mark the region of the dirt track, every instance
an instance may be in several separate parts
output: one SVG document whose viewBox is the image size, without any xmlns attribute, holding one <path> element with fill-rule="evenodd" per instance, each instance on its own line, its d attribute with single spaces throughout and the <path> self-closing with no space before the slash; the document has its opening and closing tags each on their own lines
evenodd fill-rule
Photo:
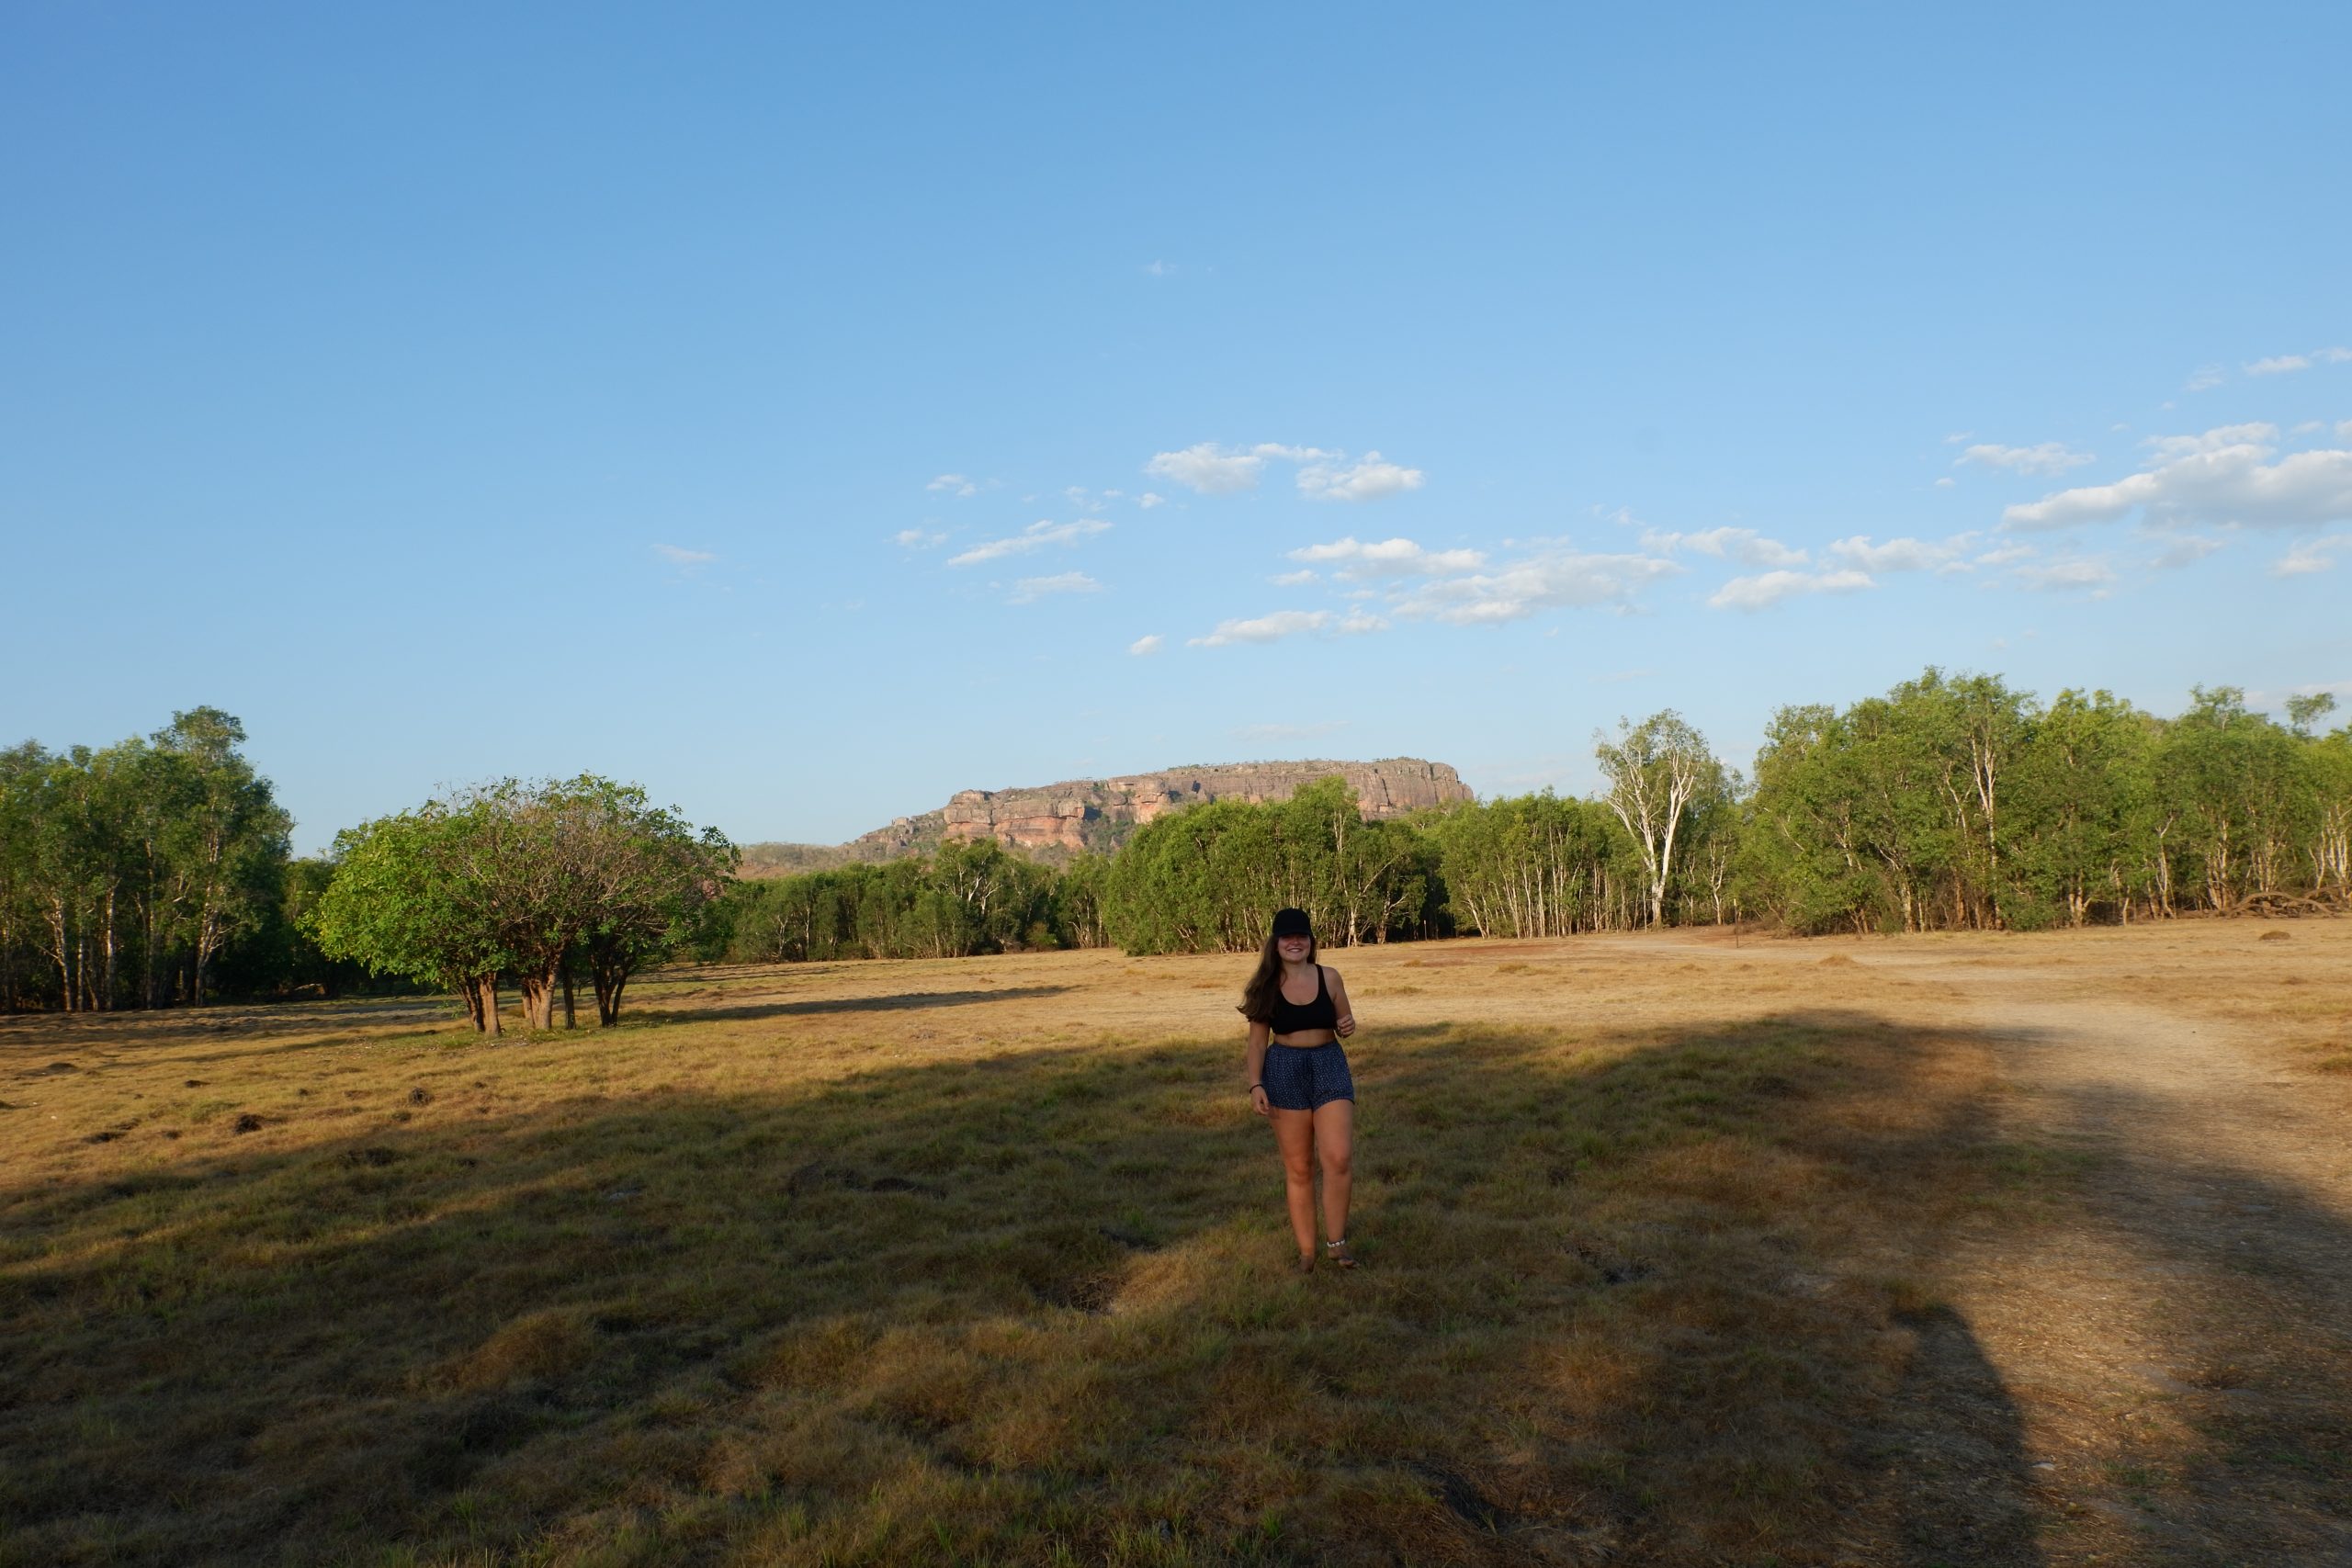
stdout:
<svg viewBox="0 0 2352 1568">
<path fill-rule="evenodd" d="M 1988 959 L 1979 942 L 1950 949 L 1899 942 L 1847 947 L 1898 1017 L 1922 1003 L 1990 1041 L 2011 1081 L 2007 1130 L 2052 1150 L 2050 1185 L 2071 1197 L 2042 1227 L 1988 1223 L 1965 1234 L 1948 1271 L 1954 1345 L 1922 1331 L 1928 1358 L 1980 1356 L 1989 1384 L 1979 1408 L 1926 1411 L 1909 1435 L 1911 1483 L 1939 1493 L 1959 1536 L 1920 1552 L 1918 1562 L 2352 1563 L 2352 1080 L 2312 1073 L 2271 1031 L 2197 1004 L 2197 988 L 2119 971 L 2147 961 L 2144 950 L 2077 948 L 2068 966 Z M 2244 926 L 2189 938 L 2192 963 L 2343 965 L 2343 932 L 2304 925 L 2293 948 L 2267 944 Z M 1749 944 L 1742 961 L 1818 966 L 1819 948 Z M 2016 1459 L 2003 1462 L 2003 1423 L 2012 1423 Z M 2135 987 L 2164 1004 L 2128 999 Z"/>
</svg>

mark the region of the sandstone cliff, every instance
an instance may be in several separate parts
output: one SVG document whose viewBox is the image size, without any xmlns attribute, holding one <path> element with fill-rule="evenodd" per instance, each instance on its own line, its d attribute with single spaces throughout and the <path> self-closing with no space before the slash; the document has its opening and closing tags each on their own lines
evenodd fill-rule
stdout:
<svg viewBox="0 0 2352 1568">
<path fill-rule="evenodd" d="M 1337 775 L 1356 791 L 1364 817 L 1377 818 L 1474 797 L 1450 764 L 1396 757 L 1374 761 L 1314 761 L 1204 765 L 1102 780 L 1075 780 L 1033 788 L 959 791 L 943 808 L 896 820 L 839 847 L 755 845 L 745 850 L 744 874 L 781 874 L 851 860 L 876 861 L 925 852 L 944 842 L 966 842 L 991 837 L 1039 858 L 1058 861 L 1084 850 L 1113 851 L 1137 827 L 1183 807 L 1221 799 L 1260 803 L 1285 799 L 1303 784 Z"/>
</svg>

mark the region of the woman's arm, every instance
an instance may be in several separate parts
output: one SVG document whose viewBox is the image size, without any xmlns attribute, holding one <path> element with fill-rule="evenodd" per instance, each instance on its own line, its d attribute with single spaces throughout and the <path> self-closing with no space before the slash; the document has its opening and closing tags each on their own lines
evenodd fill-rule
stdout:
<svg viewBox="0 0 2352 1568">
<path fill-rule="evenodd" d="M 1253 1110 L 1260 1115 L 1270 1115 L 1270 1105 L 1262 1081 L 1264 1057 L 1271 1035 L 1270 1023 L 1253 1020 L 1250 1024 L 1245 1053 L 1245 1072 Z"/>
<path fill-rule="evenodd" d="M 1336 1012 L 1335 1032 L 1340 1038 L 1351 1035 L 1355 1032 L 1356 1024 L 1342 980 L 1336 969 L 1327 970 L 1329 988 Z"/>
</svg>

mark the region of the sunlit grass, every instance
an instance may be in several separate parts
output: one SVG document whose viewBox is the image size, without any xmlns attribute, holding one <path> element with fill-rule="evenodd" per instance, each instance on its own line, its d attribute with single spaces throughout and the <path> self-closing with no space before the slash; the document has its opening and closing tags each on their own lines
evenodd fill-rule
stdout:
<svg viewBox="0 0 2352 1568">
<path fill-rule="evenodd" d="M 1832 1562 L 1904 1535 L 1875 1438 L 1939 1302 L 1939 1239 L 1973 1216 L 2032 1224 L 2070 1156 L 1996 1133 L 2001 1090 L 1982 1042 L 1876 1010 L 1865 968 L 1763 972 L 1728 953 L 1700 966 L 1553 944 L 1464 944 L 1343 956 L 1359 1000 L 1358 1274 L 1294 1276 L 1271 1142 L 1240 1093 L 1234 959 L 1126 960 L 1114 953 L 676 973 L 643 984 L 621 1029 L 480 1042 L 442 1010 L 411 1004 L 12 1025 L 0 1033 L 0 1562 L 1006 1563 L 1576 1561 L 1604 1550 L 1635 1561 Z"/>
</svg>

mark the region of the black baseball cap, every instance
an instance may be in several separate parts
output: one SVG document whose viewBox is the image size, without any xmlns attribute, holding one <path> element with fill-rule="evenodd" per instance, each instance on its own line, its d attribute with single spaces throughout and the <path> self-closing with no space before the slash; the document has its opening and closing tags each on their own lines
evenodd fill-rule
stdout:
<svg viewBox="0 0 2352 1568">
<path fill-rule="evenodd" d="M 1272 919 L 1272 934 L 1276 939 L 1291 936 L 1304 936 L 1312 940 L 1312 931 L 1309 917 L 1304 910 L 1294 908 L 1285 908 L 1276 911 Z"/>
</svg>

